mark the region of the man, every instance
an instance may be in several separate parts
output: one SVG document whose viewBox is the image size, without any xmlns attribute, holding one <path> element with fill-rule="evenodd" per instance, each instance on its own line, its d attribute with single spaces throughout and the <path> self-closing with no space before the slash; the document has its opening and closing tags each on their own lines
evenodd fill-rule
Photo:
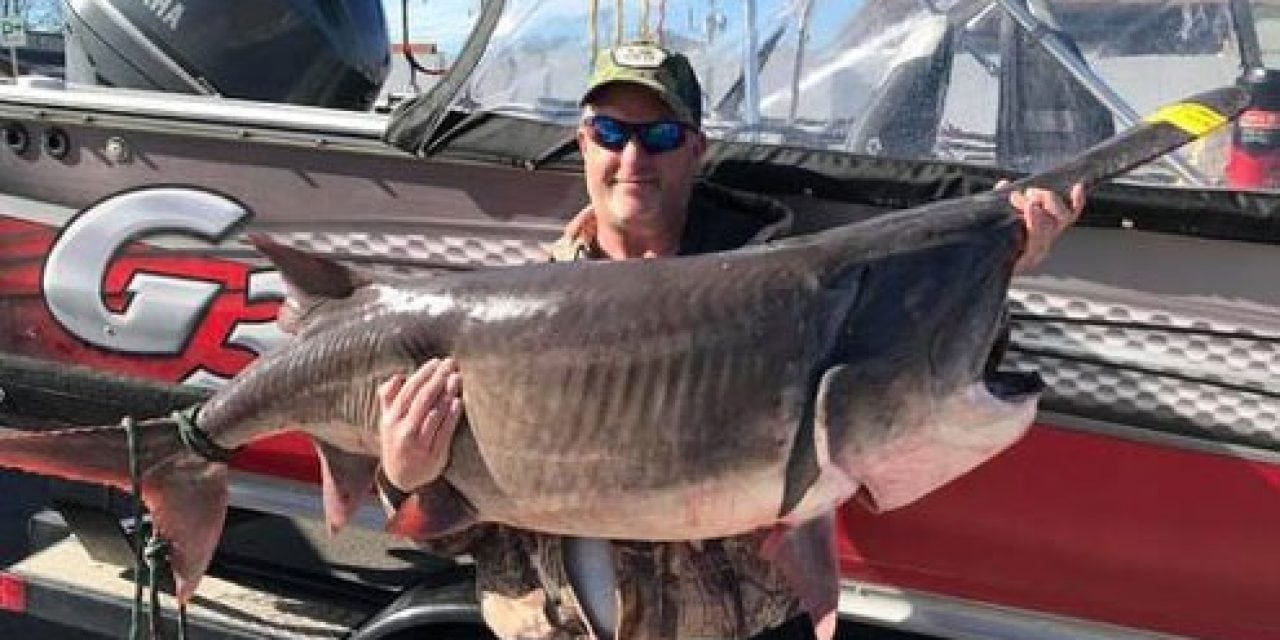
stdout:
<svg viewBox="0 0 1280 640">
<path fill-rule="evenodd" d="M 725 539 L 674 543 L 588 540 L 522 531 L 488 524 L 432 545 L 442 553 L 470 552 L 475 559 L 482 609 L 487 623 L 501 638 L 811 638 L 813 628 L 779 572 L 758 554 L 764 532 Z M 603 52 L 583 99 L 584 115 L 577 131 L 589 200 L 550 251 L 553 260 L 605 259 L 628 260 L 725 250 L 776 238 L 787 229 L 792 213 L 776 201 L 722 189 L 695 180 L 707 141 L 701 129 L 701 90 L 686 57 L 643 43 Z M 462 382 L 452 360 L 430 361 L 411 375 L 392 378 L 380 388 L 383 470 L 379 482 L 389 508 L 395 509 L 399 497 L 432 481 L 445 468 L 448 444 L 462 412 L 459 396 Z M 1075 220 L 1083 206 L 1083 191 L 1075 188 L 1070 208 L 1048 191 L 1034 190 L 1012 195 L 1011 202 L 1023 217 L 1029 234 L 1017 267 L 1023 271 L 1041 260 L 1058 234 Z"/>
</svg>

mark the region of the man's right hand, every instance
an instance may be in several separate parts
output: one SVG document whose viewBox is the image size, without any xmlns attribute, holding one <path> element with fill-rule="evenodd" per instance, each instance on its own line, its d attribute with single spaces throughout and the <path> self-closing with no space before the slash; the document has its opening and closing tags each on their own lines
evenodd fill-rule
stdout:
<svg viewBox="0 0 1280 640">
<path fill-rule="evenodd" d="M 378 387 L 381 462 L 383 473 L 394 487 L 406 493 L 412 493 L 436 479 L 447 465 L 451 440 L 462 413 L 461 378 L 454 359 L 429 360 L 407 377 L 402 374 L 395 375 Z"/>
</svg>

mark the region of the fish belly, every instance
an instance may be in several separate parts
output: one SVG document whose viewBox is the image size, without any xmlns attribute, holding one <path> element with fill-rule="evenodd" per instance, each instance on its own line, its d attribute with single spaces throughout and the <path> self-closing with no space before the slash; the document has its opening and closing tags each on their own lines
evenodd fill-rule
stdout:
<svg viewBox="0 0 1280 640">
<path fill-rule="evenodd" d="M 731 535 L 773 523 L 780 508 L 787 460 L 804 408 L 809 363 L 804 354 L 805 326 L 796 313 L 743 312 L 708 313 L 707 307 L 727 308 L 732 305 L 693 305 L 687 300 L 671 301 L 672 313 L 590 317 L 537 344 L 511 344 L 509 336 L 532 332 L 490 332 L 487 341 L 461 341 L 458 350 L 470 436 L 455 441 L 449 479 L 485 519 L 561 534 L 651 540 L 671 540 Z M 611 307 L 603 303 L 582 310 L 583 315 Z M 784 297 L 774 308 L 788 308 Z"/>
</svg>

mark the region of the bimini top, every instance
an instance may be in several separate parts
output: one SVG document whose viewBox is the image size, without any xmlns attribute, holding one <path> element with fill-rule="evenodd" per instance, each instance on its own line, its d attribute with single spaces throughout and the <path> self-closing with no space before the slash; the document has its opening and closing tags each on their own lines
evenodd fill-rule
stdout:
<svg viewBox="0 0 1280 640">
<path fill-rule="evenodd" d="M 864 158 L 942 162 L 1026 172 L 1057 162 L 1135 122 L 1156 107 L 1200 91 L 1235 82 L 1246 68 L 1265 65 L 1258 38 L 1247 3 L 1187 3 L 1180 0 L 762 0 L 751 2 L 691 0 L 508 0 L 485 3 L 484 14 L 448 78 L 400 111 L 387 139 L 404 148 L 432 153 L 446 149 L 483 158 L 505 153 L 525 164 L 557 158 L 556 139 L 575 121 L 594 50 L 636 38 L 652 38 L 689 56 L 702 79 L 704 126 L 715 141 L 848 154 Z M 1148 184 L 1211 187 L 1226 185 L 1229 132 L 1153 164 L 1129 177 Z M 529 124 L 480 140 L 473 135 L 480 114 Z"/>
</svg>

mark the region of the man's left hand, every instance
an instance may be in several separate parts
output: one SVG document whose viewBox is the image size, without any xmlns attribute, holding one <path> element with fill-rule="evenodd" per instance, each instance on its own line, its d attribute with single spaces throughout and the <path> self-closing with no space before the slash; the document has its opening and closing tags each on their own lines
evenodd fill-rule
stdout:
<svg viewBox="0 0 1280 640">
<path fill-rule="evenodd" d="M 1014 272 L 1019 274 L 1027 272 L 1042 262 L 1053 244 L 1062 232 L 1077 221 L 1085 205 L 1085 193 L 1082 185 L 1076 184 L 1070 191 L 1070 207 L 1052 191 L 1039 188 L 1010 192 L 1010 203 L 1020 213 L 1027 233 L 1024 248 L 1015 265 Z M 1003 180 L 997 187 L 1004 186 Z"/>
</svg>

